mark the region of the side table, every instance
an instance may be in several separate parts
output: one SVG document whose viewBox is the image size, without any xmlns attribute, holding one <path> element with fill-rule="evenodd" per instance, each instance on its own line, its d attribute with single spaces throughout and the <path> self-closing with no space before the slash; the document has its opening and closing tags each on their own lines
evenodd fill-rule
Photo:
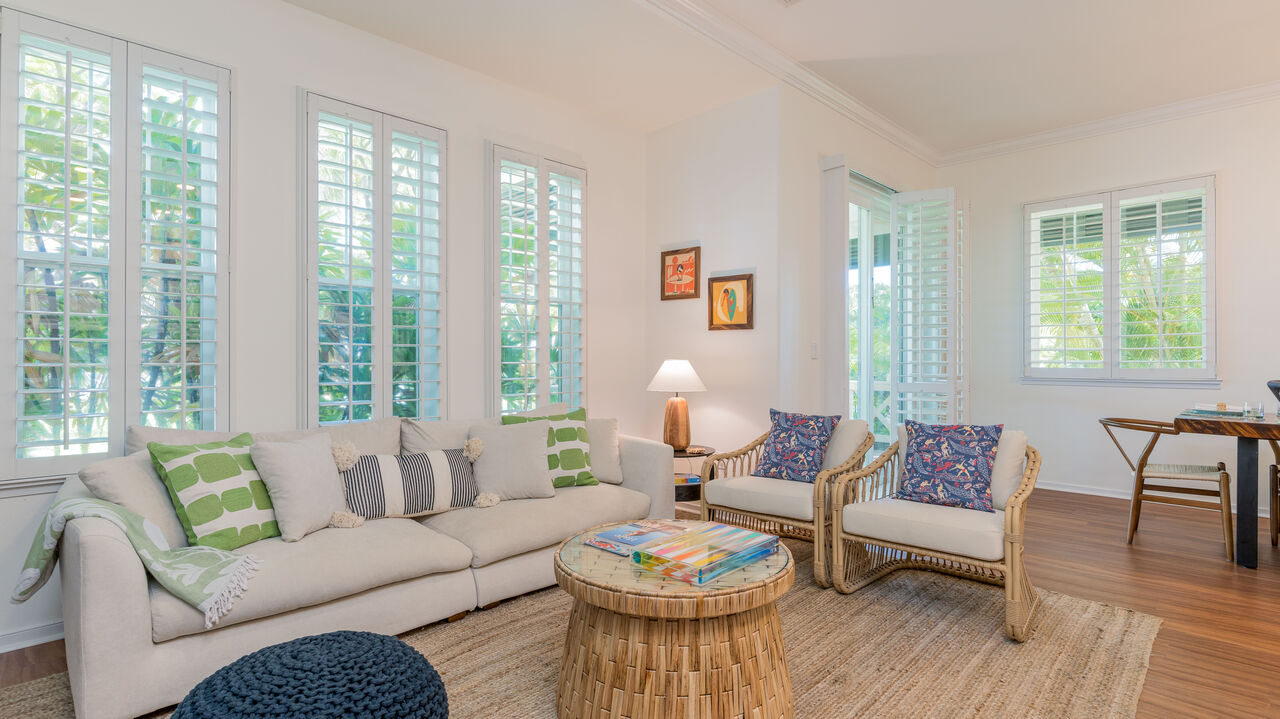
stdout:
<svg viewBox="0 0 1280 719">
<path fill-rule="evenodd" d="M 793 696 L 775 601 L 793 585 L 794 559 L 782 543 L 776 553 L 699 587 L 640 568 L 628 559 L 586 545 L 583 540 L 613 523 L 580 533 L 562 543 L 556 552 L 554 566 L 557 582 L 574 600 L 560 666 L 557 700 L 559 719 L 646 719 L 688 717 L 724 719 L 794 719 Z"/>
<path fill-rule="evenodd" d="M 701 485 L 700 480 L 696 482 L 679 483 L 675 484 L 675 501 L 696 501 L 701 499 Z M 686 449 L 674 451 L 674 458 L 689 460 L 691 465 L 695 459 L 709 456 L 715 453 L 714 447 L 700 445 L 689 445 Z M 696 474 L 699 472 L 695 471 L 689 474 Z"/>
</svg>

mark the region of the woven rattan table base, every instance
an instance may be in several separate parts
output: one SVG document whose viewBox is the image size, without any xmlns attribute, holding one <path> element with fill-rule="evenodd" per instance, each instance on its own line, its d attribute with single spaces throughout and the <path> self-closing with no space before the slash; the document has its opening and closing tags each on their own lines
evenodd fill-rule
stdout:
<svg viewBox="0 0 1280 719">
<path fill-rule="evenodd" d="M 699 619 L 656 619 L 619 614 L 577 599 L 572 609 L 561 667 L 557 701 L 560 719 L 608 717 L 622 719 L 793 718 L 793 697 L 776 606 L 772 602 L 743 612 Z"/>
<path fill-rule="evenodd" d="M 778 553 L 698 587 L 638 568 L 630 560 L 582 544 L 589 531 L 563 542 L 556 555 L 555 568 L 558 584 L 574 598 L 560 670 L 557 700 L 559 719 L 790 719 L 794 715 L 792 690 L 775 601 L 793 585 L 795 564 L 789 550 L 780 543 Z"/>
</svg>

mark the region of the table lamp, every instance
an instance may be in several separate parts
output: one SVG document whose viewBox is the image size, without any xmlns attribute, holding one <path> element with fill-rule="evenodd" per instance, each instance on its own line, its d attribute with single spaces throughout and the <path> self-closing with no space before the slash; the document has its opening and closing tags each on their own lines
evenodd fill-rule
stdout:
<svg viewBox="0 0 1280 719">
<path fill-rule="evenodd" d="M 687 402 L 679 393 L 706 391 L 705 386 L 689 362 L 682 359 L 669 359 L 664 361 L 647 388 L 647 391 L 676 393 L 673 397 L 669 398 L 666 405 L 663 434 L 663 441 L 678 451 L 684 451 L 690 444 L 690 429 Z"/>
</svg>

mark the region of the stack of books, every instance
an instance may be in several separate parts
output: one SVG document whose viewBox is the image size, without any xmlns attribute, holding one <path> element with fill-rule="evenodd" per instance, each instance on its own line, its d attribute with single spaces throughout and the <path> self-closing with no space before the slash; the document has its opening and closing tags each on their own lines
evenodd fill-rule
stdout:
<svg viewBox="0 0 1280 719">
<path fill-rule="evenodd" d="M 629 556 L 633 548 L 643 544 L 671 537 L 686 532 L 690 528 L 678 524 L 651 520 L 641 520 L 597 533 L 585 539 L 585 543 L 611 553 L 623 556 Z"/>
<path fill-rule="evenodd" d="M 717 523 L 704 523 L 672 537 L 650 541 L 633 549 L 631 553 L 632 561 L 644 569 L 696 585 L 704 584 L 726 573 L 750 564 L 774 553 L 779 545 L 777 536 Z"/>
</svg>

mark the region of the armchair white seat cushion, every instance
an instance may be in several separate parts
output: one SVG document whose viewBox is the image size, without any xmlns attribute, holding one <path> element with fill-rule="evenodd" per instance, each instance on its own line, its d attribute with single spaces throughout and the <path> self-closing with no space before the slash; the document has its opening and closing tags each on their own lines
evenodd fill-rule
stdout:
<svg viewBox="0 0 1280 719">
<path fill-rule="evenodd" d="M 742 476 L 716 479 L 707 483 L 703 490 L 707 502 L 714 505 L 774 516 L 778 516 L 812 522 L 814 515 L 814 485 L 806 482 L 754 476 Z"/>
<path fill-rule="evenodd" d="M 844 505 L 842 527 L 846 533 L 877 540 L 988 561 L 1000 561 L 1004 556 L 1004 533 L 1005 511 L 989 512 L 886 498 L 873 501 Z"/>
</svg>

